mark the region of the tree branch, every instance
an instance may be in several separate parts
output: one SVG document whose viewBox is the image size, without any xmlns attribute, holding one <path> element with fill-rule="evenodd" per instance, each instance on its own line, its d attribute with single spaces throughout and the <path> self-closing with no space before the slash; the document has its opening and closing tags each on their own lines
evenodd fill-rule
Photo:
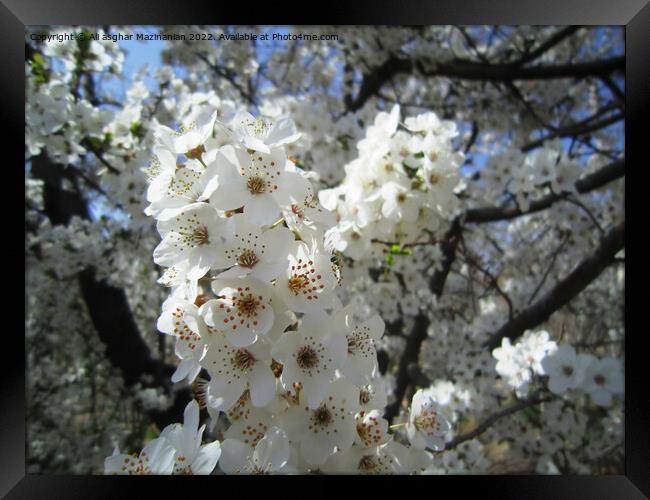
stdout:
<svg viewBox="0 0 650 500">
<path fill-rule="evenodd" d="M 168 394 L 173 394 L 173 403 L 166 411 L 152 410 L 145 412 L 160 429 L 178 420 L 188 402 L 193 397 L 189 387 L 175 393 L 172 388 L 171 379 L 175 367 L 153 357 L 150 349 L 143 339 L 132 313 L 124 290 L 115 287 L 103 281 L 98 281 L 95 276 L 95 271 L 91 268 L 80 273 L 79 280 L 83 297 L 88 309 L 89 314 L 100 339 L 106 346 L 106 354 L 113 366 L 120 369 L 126 386 L 130 387 L 139 382 L 146 386 L 163 387 Z M 146 384 L 146 378 L 151 378 L 150 382 Z"/>
<path fill-rule="evenodd" d="M 444 451 L 452 449 L 464 442 L 476 438 L 484 432 L 500 419 L 515 413 L 528 407 L 553 399 L 551 396 L 544 396 L 536 395 L 518 402 L 507 407 L 502 410 L 491 415 L 483 421 L 474 429 L 464 434 L 461 434 L 445 444 Z"/>
<path fill-rule="evenodd" d="M 527 152 L 540 146 L 545 142 L 554 138 L 560 137 L 560 138 L 583 135 L 599 130 L 620 121 L 625 119 L 625 114 L 615 114 L 596 122 L 591 123 L 594 117 L 591 117 L 576 123 L 556 130 L 546 136 L 526 144 L 521 149 L 522 152 Z"/>
<path fill-rule="evenodd" d="M 206 56 L 202 54 L 197 54 L 197 57 L 200 59 L 219 76 L 229 82 L 250 105 L 258 106 L 253 95 L 239 84 L 236 80 L 234 74 L 230 71 L 217 65 L 210 63 Z"/>
<path fill-rule="evenodd" d="M 399 362 L 394 393 L 395 401 L 386 408 L 385 417 L 390 423 L 399 412 L 401 405 L 408 388 L 411 384 L 411 374 L 413 370 L 408 369 L 413 363 L 417 363 L 422 342 L 426 339 L 429 322 L 426 312 L 422 312 L 416 316 L 414 326 L 406 341 L 406 345 Z M 455 258 L 455 254 L 461 231 L 460 221 L 455 219 L 441 244 L 444 258 L 442 269 L 435 272 L 430 283 L 430 288 L 437 297 L 441 295 L 445 282 Z"/>
<path fill-rule="evenodd" d="M 78 277 L 83 297 L 99 337 L 106 344 L 108 358 L 112 365 L 121 368 L 126 386 L 131 386 L 138 382 L 143 382 L 143 378 L 151 378 L 149 386 L 162 387 L 168 394 L 172 393 L 171 386 L 171 377 L 174 367 L 154 358 L 143 338 L 135 321 L 124 290 L 97 280 L 93 269 L 86 269 L 80 273 Z M 86 202 L 79 192 L 64 190 L 61 185 L 63 178 L 70 175 L 64 167 L 53 162 L 44 153 L 32 158 L 32 175 L 44 181 L 44 198 L 45 212 L 53 225 L 67 225 L 74 215 L 89 220 L 89 214 Z M 161 428 L 171 423 L 181 420 L 184 408 L 192 396 L 189 389 L 173 392 L 173 405 L 165 411 L 152 410 L 145 413 Z"/>
<path fill-rule="evenodd" d="M 476 208 L 467 210 L 464 220 L 465 222 L 478 223 L 489 222 L 512 219 L 522 215 L 537 212 L 547 208 L 557 201 L 566 197 L 570 193 L 563 193 L 557 194 L 553 193 L 545 196 L 538 200 L 531 202 L 529 209 L 524 212 L 518 207 L 488 207 Z M 624 176 L 625 172 L 625 159 L 621 158 L 611 163 L 599 170 L 577 181 L 574 186 L 578 193 L 583 194 L 599 188 L 607 184 L 612 181 Z"/>
<path fill-rule="evenodd" d="M 574 33 L 581 27 L 579 26 L 568 26 L 559 30 L 551 36 L 537 48 L 521 58 L 513 64 L 515 66 L 523 66 L 533 61 Z"/>
<path fill-rule="evenodd" d="M 511 82 L 517 80 L 539 80 L 569 78 L 581 78 L 606 75 L 614 71 L 623 71 L 625 67 L 625 56 L 619 56 L 612 58 L 579 63 L 570 63 L 559 65 L 544 65 L 528 67 L 521 67 L 510 64 L 492 64 L 458 59 L 447 62 L 428 61 L 426 66 L 422 61 L 392 57 L 371 71 L 364 74 L 360 89 L 356 97 L 347 108 L 347 111 L 356 111 L 362 107 L 369 98 L 377 93 L 384 84 L 399 74 L 411 73 L 416 70 L 425 77 L 443 77 L 469 80 Z"/>
<path fill-rule="evenodd" d="M 625 225 L 624 220 L 613 229 L 603 238 L 595 251 L 581 262 L 566 278 L 560 281 L 557 285 L 538 301 L 521 312 L 514 318 L 505 324 L 484 343 L 484 347 L 492 350 L 500 345 L 502 339 L 507 337 L 513 340 L 521 335 L 526 331 L 542 323 L 556 311 L 568 303 L 598 277 L 606 267 L 613 263 L 615 256 L 625 245 Z"/>
</svg>

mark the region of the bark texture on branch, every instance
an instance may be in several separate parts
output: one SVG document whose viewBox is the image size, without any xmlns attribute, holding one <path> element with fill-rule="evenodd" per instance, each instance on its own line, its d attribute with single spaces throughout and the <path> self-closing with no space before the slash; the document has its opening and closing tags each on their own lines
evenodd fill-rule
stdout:
<svg viewBox="0 0 650 500">
<path fill-rule="evenodd" d="M 396 385 L 394 393 L 395 401 L 386 408 L 385 417 L 390 423 L 398 414 L 403 400 L 408 388 L 413 384 L 412 376 L 413 372 L 412 365 L 417 363 L 422 342 L 427 338 L 429 320 L 426 312 L 422 312 L 416 316 L 414 326 L 407 338 L 406 345 L 399 362 L 396 378 Z M 454 260 L 461 230 L 460 221 L 456 218 L 448 231 L 445 239 L 442 244 L 443 262 L 442 268 L 434 273 L 429 286 L 437 298 L 441 295 L 448 275 Z"/>
<path fill-rule="evenodd" d="M 405 74 L 416 72 L 426 77 L 443 77 L 474 81 L 511 82 L 521 80 L 538 80 L 568 78 L 581 78 L 607 75 L 615 71 L 624 71 L 625 65 L 625 56 L 620 56 L 607 59 L 579 63 L 556 65 L 520 66 L 516 63 L 495 64 L 462 60 L 453 60 L 449 62 L 430 62 L 426 65 L 417 60 L 393 57 L 364 75 L 358 94 L 350 103 L 347 110 L 354 112 L 361 108 L 370 97 L 377 94 L 383 85 L 399 74 Z"/>
<path fill-rule="evenodd" d="M 515 339 L 520 336 L 527 330 L 533 328 L 547 320 L 553 313 L 568 303 L 598 277 L 614 261 L 615 255 L 625 247 L 625 222 L 623 221 L 604 236 L 595 251 L 587 257 L 565 278 L 557 283 L 552 289 L 536 302 L 519 313 L 511 320 L 506 323 L 485 342 L 484 347 L 491 350 L 499 346 L 503 338 Z"/>
<path fill-rule="evenodd" d="M 139 382 L 148 387 L 160 387 L 174 398 L 170 408 L 164 411 L 151 410 L 144 413 L 161 428 L 171 423 L 181 421 L 184 408 L 193 396 L 190 389 L 172 391 L 171 376 L 175 367 L 155 358 L 143 338 L 134 318 L 124 291 L 96 278 L 94 269 L 85 269 L 78 277 L 82 295 L 90 317 L 101 341 L 106 345 L 107 356 L 112 365 L 120 369 L 127 387 Z M 53 225 L 64 225 L 69 223 L 73 216 L 89 219 L 87 204 L 78 188 L 74 190 L 63 190 L 63 178 L 75 183 L 74 170 L 52 162 L 44 153 L 32 158 L 32 175 L 44 182 L 44 210 Z"/>
<path fill-rule="evenodd" d="M 485 207 L 470 209 L 465 212 L 464 222 L 477 223 L 489 222 L 513 219 L 519 216 L 540 211 L 549 207 L 557 201 L 567 196 L 570 193 L 561 193 L 557 194 L 550 194 L 543 197 L 530 203 L 530 207 L 526 212 L 517 207 Z M 577 181 L 574 186 L 576 190 L 579 194 L 583 194 L 599 188 L 625 175 L 625 158 L 621 158 L 611 163 L 597 171 Z"/>
</svg>

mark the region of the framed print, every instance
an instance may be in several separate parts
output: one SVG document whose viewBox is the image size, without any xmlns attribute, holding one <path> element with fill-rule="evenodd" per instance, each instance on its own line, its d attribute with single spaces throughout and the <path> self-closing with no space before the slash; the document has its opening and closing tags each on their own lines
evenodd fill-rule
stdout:
<svg viewBox="0 0 650 500">
<path fill-rule="evenodd" d="M 488 488 L 498 498 L 644 498 L 649 494 L 647 409 L 644 386 L 642 335 L 628 326 L 641 310 L 628 305 L 631 281 L 641 286 L 643 273 L 626 273 L 626 214 L 645 213 L 626 204 L 626 181 L 638 154 L 648 97 L 647 34 L 650 7 L 631 0 L 615 6 L 602 2 L 520 2 L 408 4 L 360 3 L 323 9 L 323 18 L 297 18 L 295 8 L 267 7 L 248 13 L 225 7 L 221 13 L 185 3 L 161 7 L 153 3 L 3 2 L 5 120 L 15 131 L 24 124 L 25 246 L 24 358 L 8 331 L 7 356 L 11 362 L 3 391 L 3 492 L 11 498 L 132 495 L 143 483 L 119 475 L 216 475 L 220 476 L 271 475 L 274 481 L 340 481 L 381 488 L 383 484 Z M 16 141 L 8 141 L 9 163 L 19 162 Z"/>
</svg>

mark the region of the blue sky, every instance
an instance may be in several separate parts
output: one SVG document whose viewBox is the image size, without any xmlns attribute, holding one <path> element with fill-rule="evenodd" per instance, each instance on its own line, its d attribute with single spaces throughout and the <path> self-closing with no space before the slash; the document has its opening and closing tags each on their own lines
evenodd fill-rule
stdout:
<svg viewBox="0 0 650 500">
<path fill-rule="evenodd" d="M 131 84 L 132 77 L 138 70 L 147 65 L 149 69 L 149 74 L 145 77 L 143 81 L 151 91 L 157 90 L 157 82 L 153 76 L 158 68 L 162 66 L 161 56 L 161 52 L 165 45 L 164 41 L 136 41 L 134 35 L 134 39 L 129 41 L 125 40 L 116 42 L 125 53 L 125 57 L 123 65 L 122 75 L 126 80 L 121 80 L 114 78 L 102 84 L 102 89 L 118 100 L 124 98 L 126 91 Z M 132 33 L 154 33 L 158 32 L 158 27 L 132 27 Z M 118 34 L 119 30 L 112 30 L 111 34 Z"/>
</svg>

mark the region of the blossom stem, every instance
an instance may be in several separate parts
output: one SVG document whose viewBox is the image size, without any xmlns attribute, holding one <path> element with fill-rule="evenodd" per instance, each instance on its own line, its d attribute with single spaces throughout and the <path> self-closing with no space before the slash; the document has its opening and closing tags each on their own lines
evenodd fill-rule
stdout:
<svg viewBox="0 0 650 500">
<path fill-rule="evenodd" d="M 284 216 L 277 221 L 271 225 L 269 229 L 272 229 L 278 226 L 284 222 L 285 220 Z"/>
</svg>

